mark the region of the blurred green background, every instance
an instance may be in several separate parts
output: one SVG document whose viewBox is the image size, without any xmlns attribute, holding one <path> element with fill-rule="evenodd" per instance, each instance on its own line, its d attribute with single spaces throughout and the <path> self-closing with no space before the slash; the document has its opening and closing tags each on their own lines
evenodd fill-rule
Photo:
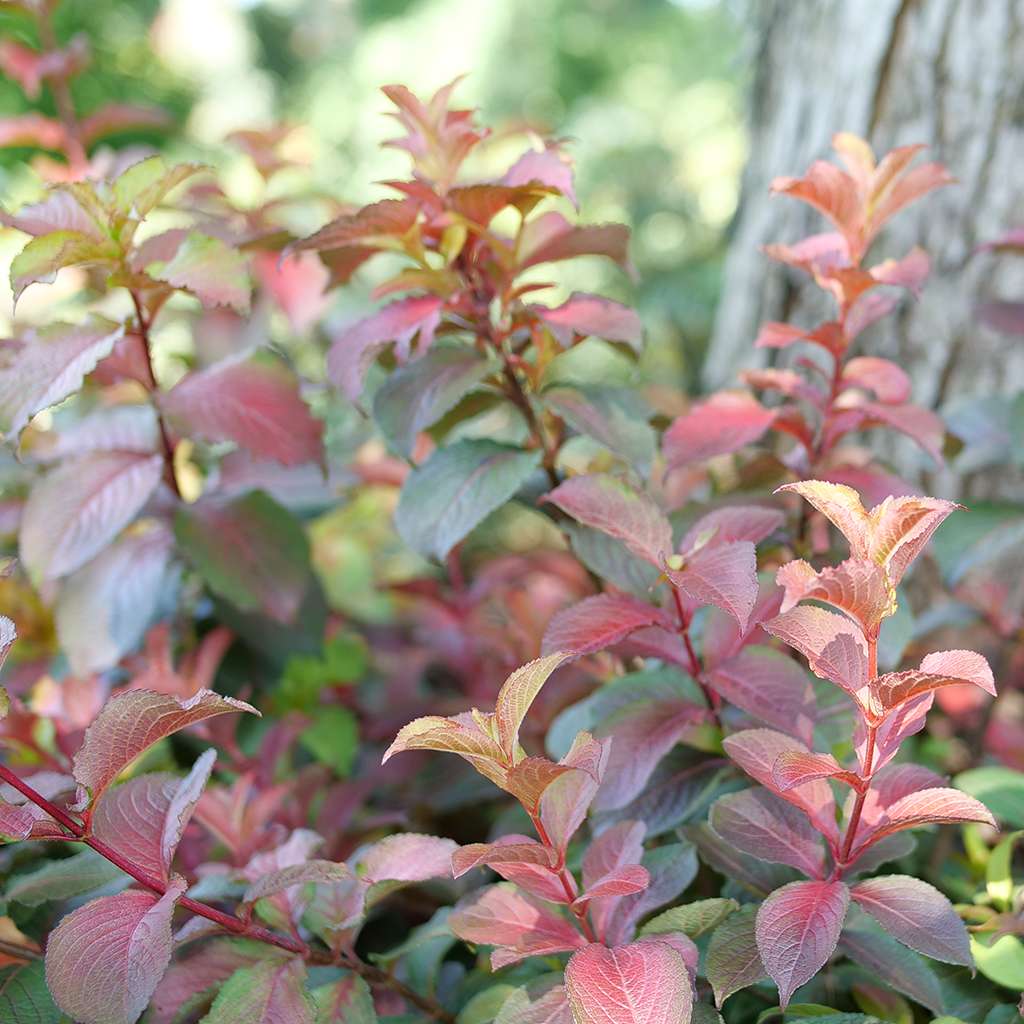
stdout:
<svg viewBox="0 0 1024 1024">
<path fill-rule="evenodd" d="M 467 75 L 456 96 L 461 103 L 480 107 L 484 121 L 498 128 L 525 123 L 572 140 L 583 219 L 626 221 L 634 230 L 635 283 L 593 261 L 584 261 L 562 285 L 600 290 L 639 306 L 650 342 L 643 369 L 646 379 L 686 387 L 694 386 L 717 298 L 726 231 L 735 207 L 745 150 L 743 110 L 750 55 L 740 4 L 702 0 L 77 0 L 63 0 L 55 20 L 61 41 L 82 30 L 90 36 L 96 58 L 92 68 L 75 83 L 76 101 L 84 113 L 111 99 L 155 103 L 172 111 L 180 133 L 141 138 L 184 155 L 199 155 L 244 178 L 241 159 L 233 166 L 221 140 L 232 129 L 264 126 L 282 120 L 309 127 L 299 138 L 309 152 L 316 185 L 341 199 L 363 202 L 389 194 L 375 182 L 404 173 L 405 155 L 378 146 L 391 132 L 379 86 L 398 80 L 425 94 L 457 75 Z M 26 152 L 6 151 L 0 158 L 4 202 L 20 195 Z M 19 88 L 6 80 L 0 87 L 0 110 L 9 114 L 28 108 Z M 0 13 L 2 32 L 33 42 L 26 19 Z"/>
</svg>

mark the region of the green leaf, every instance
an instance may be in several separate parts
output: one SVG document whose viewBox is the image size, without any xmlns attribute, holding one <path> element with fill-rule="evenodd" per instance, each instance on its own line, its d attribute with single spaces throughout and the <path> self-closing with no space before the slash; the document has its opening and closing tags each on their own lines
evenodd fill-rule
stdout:
<svg viewBox="0 0 1024 1024">
<path fill-rule="evenodd" d="M 363 979 L 354 974 L 348 974 L 336 982 L 317 988 L 311 994 L 316 1007 L 316 1024 L 376 1024 L 378 1019 L 369 987 Z"/>
<path fill-rule="evenodd" d="M 26 245 L 10 264 L 10 280 L 14 301 L 17 302 L 24 290 L 33 283 L 52 283 L 58 271 L 68 266 L 85 266 L 109 263 L 117 259 L 118 251 L 112 242 L 100 241 L 81 232 L 73 231 L 57 231 L 35 238 Z"/>
<path fill-rule="evenodd" d="M 161 156 L 152 156 L 130 166 L 113 183 L 114 208 L 119 213 L 141 219 L 154 209 L 171 190 L 189 178 L 207 169 L 203 165 L 191 164 L 177 164 L 170 167 Z"/>
<path fill-rule="evenodd" d="M 730 995 L 765 978 L 767 974 L 761 960 L 756 941 L 755 932 L 757 906 L 745 906 L 725 920 L 713 933 L 706 957 L 705 973 L 714 990 L 716 1007 L 720 1008 Z"/>
<path fill-rule="evenodd" d="M 202 1018 L 202 1024 L 277 1024 L 286 1020 L 290 1024 L 314 1024 L 314 1002 L 304 989 L 305 966 L 299 958 L 285 960 L 272 960 L 236 971 L 221 988 L 208 1014 Z"/>
<path fill-rule="evenodd" d="M 299 735 L 300 742 L 317 760 L 332 767 L 340 776 L 348 776 L 358 751 L 359 735 L 358 724 L 353 714 L 346 708 L 336 705 L 316 709 L 314 722 Z"/>
<path fill-rule="evenodd" d="M 64 900 L 94 892 L 118 880 L 129 881 L 128 877 L 118 868 L 106 859 L 90 849 L 85 849 L 70 857 L 47 863 L 36 871 L 10 878 L 3 897 L 8 901 L 32 907 L 54 900 Z"/>
<path fill-rule="evenodd" d="M 729 898 L 709 898 L 670 909 L 658 915 L 646 923 L 641 930 L 642 935 L 658 934 L 670 932 L 683 932 L 692 938 L 696 938 L 715 929 L 733 913 L 739 909 L 739 902 Z"/>
<path fill-rule="evenodd" d="M 1024 828 L 1024 773 L 1001 766 L 987 766 L 962 772 L 953 779 L 955 786 L 984 803 L 997 818 L 1016 828 Z"/>
<path fill-rule="evenodd" d="M 14 967 L 0 974 L 0 1020 L 7 1024 L 58 1024 L 66 1019 L 54 1002 L 46 985 L 44 965 L 41 960 L 22 966 Z"/>
<path fill-rule="evenodd" d="M 294 623 L 311 578 L 308 541 L 301 524 L 293 515 L 262 492 L 256 491 L 229 502 L 208 499 L 180 509 L 175 519 L 175 532 L 180 548 L 212 591 L 243 611 L 258 611 L 283 624 Z"/>
<path fill-rule="evenodd" d="M 274 696 L 275 709 L 281 712 L 292 710 L 312 712 L 319 702 L 320 693 L 326 687 L 353 683 L 365 674 L 368 664 L 367 648 L 364 641 L 357 636 L 340 632 L 326 642 L 321 656 L 301 654 L 290 657 L 285 666 L 282 680 Z"/>
<path fill-rule="evenodd" d="M 205 306 L 227 305 L 242 313 L 248 313 L 251 289 L 248 272 L 248 262 L 245 256 L 219 239 L 194 231 L 186 236 L 171 259 L 167 261 L 157 261 L 146 266 L 145 271 L 150 277 L 192 294 Z"/>
<path fill-rule="evenodd" d="M 471 998 L 459 1013 L 456 1019 L 456 1024 L 490 1024 L 508 999 L 517 990 L 516 986 L 508 984 L 498 984 L 478 993 Z"/>
<path fill-rule="evenodd" d="M 513 496 L 540 464 L 541 452 L 527 451 L 485 440 L 465 440 L 437 450 L 427 461 L 412 472 L 403 486 L 395 517 L 396 526 L 404 541 L 420 554 L 443 561 L 454 546 L 467 536 L 474 527 Z"/>
<path fill-rule="evenodd" d="M 977 968 L 987 978 L 1014 991 L 1024 991 L 1024 942 L 1016 935 L 1004 935 L 990 945 L 986 945 L 973 935 L 971 939 L 971 947 Z"/>
<path fill-rule="evenodd" d="M 410 459 L 418 434 L 434 424 L 456 406 L 469 390 L 494 370 L 496 361 L 467 346 L 436 345 L 420 358 L 412 361 L 392 373 L 376 393 L 373 404 L 374 416 L 388 441 L 403 456 Z"/>
<path fill-rule="evenodd" d="M 1006 911 L 1011 910 L 1014 886 L 1012 875 L 1012 863 L 1015 844 L 1024 836 L 1024 830 L 1018 830 L 1003 838 L 991 852 L 986 867 L 986 888 L 990 899 L 1000 909 Z"/>
</svg>

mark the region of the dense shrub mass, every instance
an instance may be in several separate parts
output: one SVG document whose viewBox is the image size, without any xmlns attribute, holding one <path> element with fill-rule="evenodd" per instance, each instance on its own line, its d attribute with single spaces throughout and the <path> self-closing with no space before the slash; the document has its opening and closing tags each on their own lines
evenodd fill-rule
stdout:
<svg viewBox="0 0 1024 1024">
<path fill-rule="evenodd" d="M 1011 1024 L 1024 982 L 1024 889 L 1014 847 L 1024 829 L 1019 678 L 1024 605 L 1015 568 L 1020 526 L 987 520 L 929 544 L 972 512 L 896 476 L 866 432 L 900 432 L 940 466 L 954 442 L 937 414 L 913 404 L 907 373 L 861 348 L 861 335 L 923 289 L 930 263 L 922 249 L 875 262 L 871 247 L 890 219 L 952 178 L 908 145 L 877 159 L 864 140 L 838 133 L 836 157 L 772 187 L 822 214 L 828 230 L 766 252 L 819 285 L 829 317 L 819 324 L 765 323 L 754 344 L 779 351 L 774 365 L 701 400 L 636 382 L 645 333 L 636 312 L 601 295 L 556 290 L 565 261 L 597 256 L 631 272 L 626 228 L 588 222 L 577 208 L 572 162 L 558 139 L 492 137 L 447 86 L 425 99 L 398 85 L 384 88 L 411 171 L 380 200 L 358 208 L 304 190 L 286 128 L 233 134 L 261 181 L 262 199 L 241 204 L 213 167 L 100 144 L 108 133 L 163 123 L 160 113 L 124 104 L 80 114 L 67 83 L 89 66 L 87 42 L 55 43 L 47 0 L 17 0 L 42 48 L 4 41 L 0 64 L 33 97 L 44 88 L 57 111 L 0 119 L 0 143 L 35 149 L 40 198 L 0 217 L 24 242 L 9 268 L 14 297 L 56 295 L 16 325 L 0 356 L 0 425 L 12 456 L 4 465 L 3 533 L 10 539 L 0 640 L 8 660 L 0 764 L 5 916 L 0 917 L 0 1020 L 14 1024 L 315 1024 L 429 1020 L 475 1024 L 701 1024 L 815 1017 L 825 1024 L 936 1019 Z M 375 271 L 372 312 L 340 322 L 328 305 L 336 288 L 357 292 Z"/>
</svg>

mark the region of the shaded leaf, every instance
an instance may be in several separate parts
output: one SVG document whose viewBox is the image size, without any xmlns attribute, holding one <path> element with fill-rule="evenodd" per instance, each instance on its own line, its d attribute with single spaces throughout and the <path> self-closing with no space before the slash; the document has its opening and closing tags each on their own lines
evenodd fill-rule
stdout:
<svg viewBox="0 0 1024 1024">
<path fill-rule="evenodd" d="M 192 294 L 205 306 L 228 306 L 240 313 L 247 313 L 249 306 L 251 289 L 246 256 L 219 239 L 196 231 L 190 231 L 169 260 L 156 260 L 145 267 L 149 276 Z"/>
</svg>

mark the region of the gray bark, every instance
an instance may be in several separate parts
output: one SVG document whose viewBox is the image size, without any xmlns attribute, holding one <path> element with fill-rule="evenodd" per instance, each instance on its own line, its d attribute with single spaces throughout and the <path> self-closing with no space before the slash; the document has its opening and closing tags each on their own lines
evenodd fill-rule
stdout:
<svg viewBox="0 0 1024 1024">
<path fill-rule="evenodd" d="M 920 243 L 932 258 L 932 276 L 919 303 L 909 302 L 857 342 L 861 351 L 893 358 L 912 375 L 917 402 L 936 409 L 953 396 L 1010 393 L 1024 388 L 1024 345 L 979 324 L 975 308 L 982 299 L 1024 297 L 1024 260 L 975 253 L 978 244 L 1024 222 L 1024 0 L 752 0 L 761 21 L 753 91 L 750 156 L 726 266 L 722 300 L 705 369 L 705 385 L 718 388 L 734 381 L 738 370 L 775 361 L 784 365 L 791 356 L 751 348 L 761 320 L 787 320 L 808 327 L 827 315 L 827 305 L 813 284 L 764 257 L 758 247 L 770 242 L 789 242 L 827 227 L 801 203 L 768 194 L 769 182 L 777 175 L 801 175 L 812 160 L 830 156 L 830 137 L 844 129 L 866 137 L 879 154 L 896 145 L 922 141 L 930 147 L 926 158 L 944 161 L 960 182 L 921 199 L 890 222 L 871 256 L 900 255 Z M 904 471 L 917 459 L 901 446 L 895 459 Z"/>
</svg>

